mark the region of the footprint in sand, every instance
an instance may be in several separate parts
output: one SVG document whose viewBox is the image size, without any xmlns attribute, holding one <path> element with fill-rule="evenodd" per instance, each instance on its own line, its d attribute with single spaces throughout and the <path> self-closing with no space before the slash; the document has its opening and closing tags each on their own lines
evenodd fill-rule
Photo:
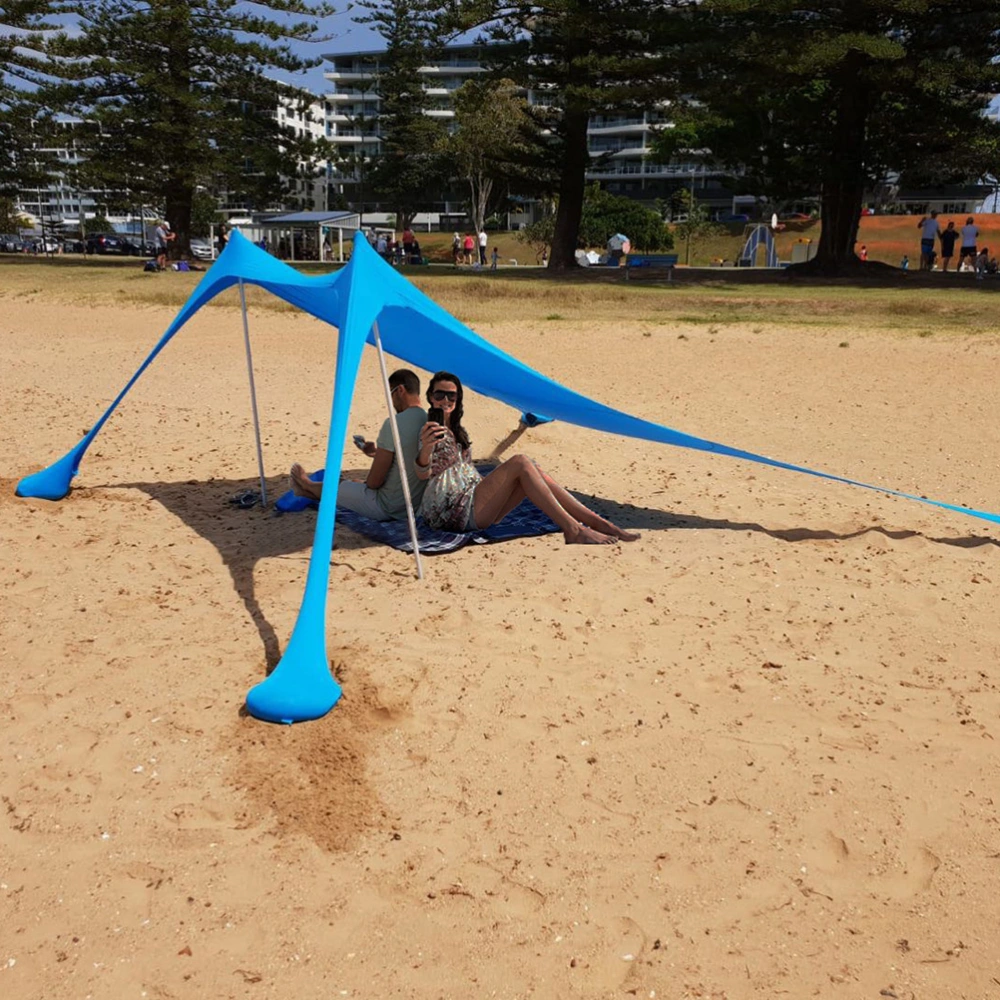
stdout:
<svg viewBox="0 0 1000 1000">
<path fill-rule="evenodd" d="M 627 917 L 620 917 L 607 924 L 596 952 L 586 956 L 587 965 L 587 986 L 594 991 L 611 991 L 622 987 L 628 980 L 639 972 L 641 959 L 647 947 L 647 936 L 635 921 Z"/>
<path fill-rule="evenodd" d="M 902 888 L 906 895 L 914 895 L 930 888 L 934 877 L 941 864 L 940 858 L 924 845 L 910 851 L 905 857 L 906 866 L 902 876 L 897 882 L 897 889 Z"/>
</svg>

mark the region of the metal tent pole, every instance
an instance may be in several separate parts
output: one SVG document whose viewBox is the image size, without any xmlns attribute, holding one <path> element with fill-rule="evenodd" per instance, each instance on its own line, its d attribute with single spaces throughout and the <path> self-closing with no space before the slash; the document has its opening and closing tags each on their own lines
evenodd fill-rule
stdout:
<svg viewBox="0 0 1000 1000">
<path fill-rule="evenodd" d="M 266 508 L 267 502 L 264 468 L 259 420 L 251 349 L 249 333 L 244 283 L 240 278 L 239 285 L 244 333 L 245 350 L 247 362 L 252 410 L 254 425 L 261 491 L 261 501 L 262 507 Z"/>
<path fill-rule="evenodd" d="M 373 330 L 387 404 L 396 457 L 396 461 L 399 465 L 401 481 L 407 513 L 407 517 L 416 565 L 418 579 L 423 579 L 423 573 L 414 514 L 406 469 L 404 465 L 405 458 L 401 444 L 395 410 L 392 404 L 391 391 L 388 381 L 388 374 L 377 321 L 373 325 Z"/>
</svg>

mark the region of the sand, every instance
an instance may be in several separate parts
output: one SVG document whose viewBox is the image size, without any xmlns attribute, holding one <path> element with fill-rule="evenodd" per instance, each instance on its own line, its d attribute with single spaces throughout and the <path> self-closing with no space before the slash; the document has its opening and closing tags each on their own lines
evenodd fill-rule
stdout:
<svg viewBox="0 0 1000 1000">
<path fill-rule="evenodd" d="M 472 548 L 427 560 L 426 581 L 416 582 L 411 558 L 339 529 L 331 566 L 328 649 L 345 696 L 324 720 L 288 728 L 265 725 L 241 713 L 244 696 L 287 642 L 300 601 L 315 517 L 236 510 L 226 500 L 257 483 L 238 312 L 205 310 L 147 373 L 88 454 L 71 497 L 58 504 L 14 499 L 15 480 L 67 451 L 115 393 L 172 316 L 171 309 L 98 306 L 80 311 L 32 297 L 4 300 L 0 328 L 0 643 L 0 993 L 9 998 L 611 998 L 982 998 L 1000 996 L 1000 829 L 997 818 L 1000 530 L 986 522 L 807 477 L 555 424 L 528 432 L 517 447 L 643 539 L 608 550 L 563 546 L 560 535 Z M 712 439 L 936 498 L 1000 510 L 998 335 L 915 337 L 878 329 L 843 328 L 551 322 L 486 324 L 481 332 L 548 374 L 615 406 Z M 253 320 L 268 488 L 277 494 L 292 461 L 321 465 L 329 403 L 334 334 L 310 319 L 275 313 Z M 470 395 L 466 411 L 477 454 L 486 454 L 515 424 L 504 406 Z M 351 428 L 373 436 L 382 417 L 375 359 L 365 357 Z M 365 465 L 349 443 L 347 468 Z"/>
</svg>

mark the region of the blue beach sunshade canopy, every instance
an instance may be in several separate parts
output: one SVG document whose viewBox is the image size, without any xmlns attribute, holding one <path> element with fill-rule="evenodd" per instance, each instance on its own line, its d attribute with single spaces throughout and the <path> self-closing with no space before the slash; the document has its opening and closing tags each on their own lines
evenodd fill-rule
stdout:
<svg viewBox="0 0 1000 1000">
<path fill-rule="evenodd" d="M 364 344 L 374 342 L 373 327 L 377 322 L 384 350 L 429 372 L 444 369 L 456 372 L 470 389 L 510 405 L 535 421 L 556 419 L 615 434 L 724 455 L 902 497 L 1000 524 L 1000 515 L 928 499 L 791 464 L 680 432 L 618 411 L 564 387 L 486 341 L 430 299 L 378 256 L 361 233 L 356 233 L 350 262 L 336 273 L 307 277 L 258 248 L 235 230 L 221 256 L 207 272 L 152 351 L 98 421 L 74 448 L 51 466 L 20 481 L 16 494 L 58 501 L 67 495 L 87 448 L 134 383 L 191 316 L 221 292 L 241 283 L 257 285 L 338 329 L 333 400 L 325 464 L 327 480 L 338 481 L 350 407 Z M 269 721 L 292 722 L 321 717 L 338 701 L 340 688 L 330 672 L 326 651 L 325 612 L 331 550 L 334 536 L 335 490 L 322 494 L 302 605 L 286 650 L 274 671 L 247 694 L 247 707 L 253 715 Z"/>
</svg>

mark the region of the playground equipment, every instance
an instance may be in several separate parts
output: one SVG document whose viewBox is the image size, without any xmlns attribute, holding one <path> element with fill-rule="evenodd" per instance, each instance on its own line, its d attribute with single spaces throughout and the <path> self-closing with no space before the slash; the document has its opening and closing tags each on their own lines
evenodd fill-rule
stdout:
<svg viewBox="0 0 1000 1000">
<path fill-rule="evenodd" d="M 746 225 L 744 232 L 746 240 L 738 261 L 739 266 L 757 266 L 757 256 L 759 248 L 763 246 L 765 250 L 765 266 L 778 268 L 779 261 L 776 247 L 771 229 L 765 224 Z"/>
</svg>

